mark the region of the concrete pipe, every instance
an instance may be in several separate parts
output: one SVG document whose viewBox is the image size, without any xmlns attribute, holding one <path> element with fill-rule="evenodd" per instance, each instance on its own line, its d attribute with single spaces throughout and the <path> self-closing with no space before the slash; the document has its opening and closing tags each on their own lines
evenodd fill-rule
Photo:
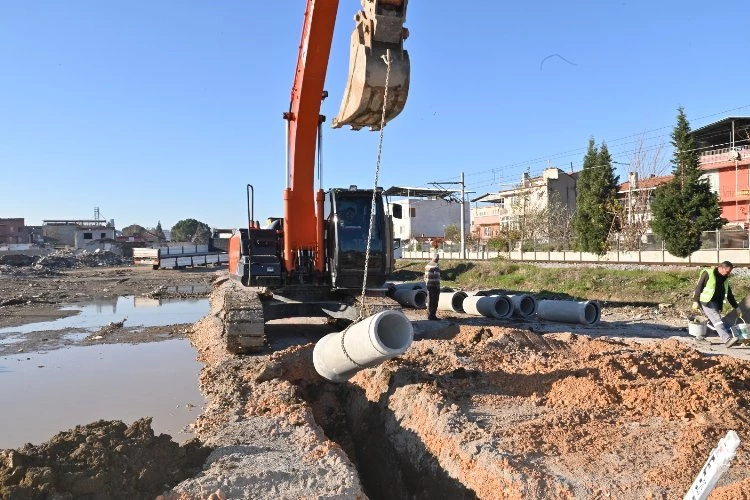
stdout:
<svg viewBox="0 0 750 500">
<path fill-rule="evenodd" d="M 392 290 L 403 290 L 401 289 L 414 290 L 425 289 L 427 285 L 423 282 L 411 282 L 407 283 L 404 283 L 392 285 Z"/>
<path fill-rule="evenodd" d="M 458 291 L 455 292 L 441 292 L 439 296 L 438 306 L 438 310 L 443 311 L 448 311 L 464 313 L 463 303 L 467 296 L 466 292 Z"/>
<path fill-rule="evenodd" d="M 513 305 L 513 314 L 518 317 L 527 318 L 531 317 L 536 313 L 537 305 L 537 301 L 533 296 L 526 294 L 508 295 Z"/>
<path fill-rule="evenodd" d="M 425 309 L 427 306 L 427 292 L 422 289 L 397 289 L 392 296 L 400 305 L 418 309 Z"/>
<path fill-rule="evenodd" d="M 583 301 L 547 300 L 538 301 L 537 310 L 537 315 L 540 319 L 554 321 L 569 323 L 579 323 L 585 325 L 594 325 L 600 320 L 601 314 L 601 307 L 598 302 L 592 301 Z"/>
<path fill-rule="evenodd" d="M 463 302 L 464 311 L 468 314 L 478 316 L 483 316 L 500 319 L 504 319 L 508 318 L 512 315 L 513 309 L 511 300 L 506 295 L 478 296 L 467 296 Z"/>
<path fill-rule="evenodd" d="M 313 352 L 314 367 L 321 376 L 333 382 L 344 382 L 360 370 L 374 366 L 405 352 L 412 343 L 414 331 L 411 321 L 400 311 L 386 310 L 353 324 L 344 331 L 329 334 L 316 343 Z"/>
</svg>

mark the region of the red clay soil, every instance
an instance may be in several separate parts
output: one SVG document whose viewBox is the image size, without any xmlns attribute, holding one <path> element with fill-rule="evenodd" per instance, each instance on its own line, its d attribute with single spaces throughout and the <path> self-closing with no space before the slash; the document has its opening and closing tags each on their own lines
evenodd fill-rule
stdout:
<svg viewBox="0 0 750 500">
<path fill-rule="evenodd" d="M 722 356 L 708 357 L 677 341 L 643 344 L 563 334 L 538 335 L 527 331 L 498 327 L 463 326 L 453 339 L 418 340 L 403 357 L 358 374 L 353 380 L 371 402 L 381 407 L 388 436 L 417 462 L 426 456 L 458 483 L 481 498 L 682 498 L 720 438 L 733 428 L 743 441 L 734 462 L 710 498 L 750 498 L 750 453 L 745 443 L 750 437 L 750 411 L 748 407 L 750 363 Z"/>
</svg>

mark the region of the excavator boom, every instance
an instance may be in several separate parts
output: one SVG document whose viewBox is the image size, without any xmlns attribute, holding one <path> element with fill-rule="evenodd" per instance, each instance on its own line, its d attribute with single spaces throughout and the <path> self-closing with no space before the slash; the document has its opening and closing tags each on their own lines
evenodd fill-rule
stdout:
<svg viewBox="0 0 750 500">
<path fill-rule="evenodd" d="M 323 191 L 314 189 L 316 149 L 320 124 L 324 121 L 320 111 L 339 0 L 308 0 L 289 111 L 283 115 L 289 124 L 288 147 L 288 181 L 284 196 L 284 237 L 283 260 L 285 272 L 292 274 L 310 272 L 310 258 L 314 259 L 314 270 L 320 276 L 324 271 L 324 236 Z M 349 126 L 356 130 L 366 127 L 377 131 L 381 126 L 388 63 L 384 56 L 390 55 L 390 71 L 388 81 L 388 104 L 386 108 L 386 121 L 398 115 L 404 107 L 408 92 L 410 67 L 408 54 L 403 48 L 403 40 L 409 35 L 404 26 L 408 0 L 360 0 L 363 8 L 355 16 L 355 26 L 351 39 L 349 72 L 345 92 L 339 113 L 332 123 L 334 127 Z"/>
</svg>

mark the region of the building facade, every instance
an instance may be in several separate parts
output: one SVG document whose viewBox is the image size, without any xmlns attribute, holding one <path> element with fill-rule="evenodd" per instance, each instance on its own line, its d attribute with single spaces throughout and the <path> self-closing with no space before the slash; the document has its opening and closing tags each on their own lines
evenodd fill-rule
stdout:
<svg viewBox="0 0 750 500">
<path fill-rule="evenodd" d="M 56 246 L 71 247 L 77 249 L 86 249 L 101 248 L 101 244 L 105 241 L 110 243 L 115 241 L 116 236 L 116 232 L 113 220 L 108 221 L 98 220 L 44 220 L 42 228 L 42 233 L 45 240 L 51 242 Z"/>
<path fill-rule="evenodd" d="M 25 231 L 25 218 L 0 218 L 0 244 L 14 244 L 29 243 L 28 236 Z"/>
<path fill-rule="evenodd" d="M 654 193 L 657 187 L 668 182 L 672 179 L 673 175 L 661 176 L 651 175 L 645 178 L 641 179 L 637 172 L 629 172 L 628 181 L 623 183 L 618 186 L 617 198 L 623 207 L 623 223 L 628 224 L 638 224 L 642 223 L 649 227 L 652 216 L 651 206 L 654 198 Z"/>
<path fill-rule="evenodd" d="M 406 242 L 415 240 L 420 241 L 444 241 L 446 229 L 450 226 L 457 226 L 460 230 L 461 220 L 461 202 L 447 199 L 416 199 L 401 200 L 390 203 L 391 214 L 393 210 L 392 205 L 401 205 L 402 219 L 393 218 L 393 225 L 394 238 Z M 464 217 L 465 233 L 468 237 L 470 225 L 470 205 L 466 202 Z"/>
<path fill-rule="evenodd" d="M 493 193 L 488 193 L 471 201 L 490 205 L 478 206 L 471 211 L 471 231 L 473 236 L 483 242 L 499 236 L 503 230 L 516 230 L 520 228 L 536 214 L 540 214 L 554 202 L 558 209 L 573 213 L 576 203 L 578 173 L 568 173 L 553 167 L 544 170 L 540 176 L 531 177 L 527 174 L 523 174 L 521 182 L 513 188 Z"/>
<path fill-rule="evenodd" d="M 699 154 L 699 164 L 710 184 L 713 191 L 717 193 L 723 217 L 727 219 L 729 225 L 735 225 L 747 229 L 750 225 L 750 117 L 729 117 L 692 131 Z"/>
</svg>

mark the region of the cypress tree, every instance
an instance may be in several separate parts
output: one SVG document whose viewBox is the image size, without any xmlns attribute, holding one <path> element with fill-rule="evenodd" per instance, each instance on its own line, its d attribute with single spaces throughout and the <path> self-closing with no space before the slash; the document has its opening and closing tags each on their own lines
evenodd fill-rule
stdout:
<svg viewBox="0 0 750 500">
<path fill-rule="evenodd" d="M 651 225 L 654 233 L 663 238 L 666 250 L 678 257 L 686 257 L 701 248 L 701 232 L 719 229 L 727 220 L 722 218 L 717 193 L 713 193 L 707 180 L 701 177 L 698 154 L 689 123 L 682 107 L 678 108 L 677 123 L 671 135 L 674 150 L 671 162 L 673 166 L 673 177 L 669 182 L 655 189 L 652 211 L 653 220 Z"/>
<path fill-rule="evenodd" d="M 612 165 L 612 159 L 605 142 L 600 148 L 596 148 L 594 139 L 590 137 L 588 149 L 583 161 L 583 168 L 580 174 L 577 185 L 576 213 L 573 222 L 576 246 L 582 251 L 603 254 L 608 250 L 608 236 L 613 229 L 614 213 L 612 209 L 616 199 L 619 178 L 615 175 Z"/>
</svg>

